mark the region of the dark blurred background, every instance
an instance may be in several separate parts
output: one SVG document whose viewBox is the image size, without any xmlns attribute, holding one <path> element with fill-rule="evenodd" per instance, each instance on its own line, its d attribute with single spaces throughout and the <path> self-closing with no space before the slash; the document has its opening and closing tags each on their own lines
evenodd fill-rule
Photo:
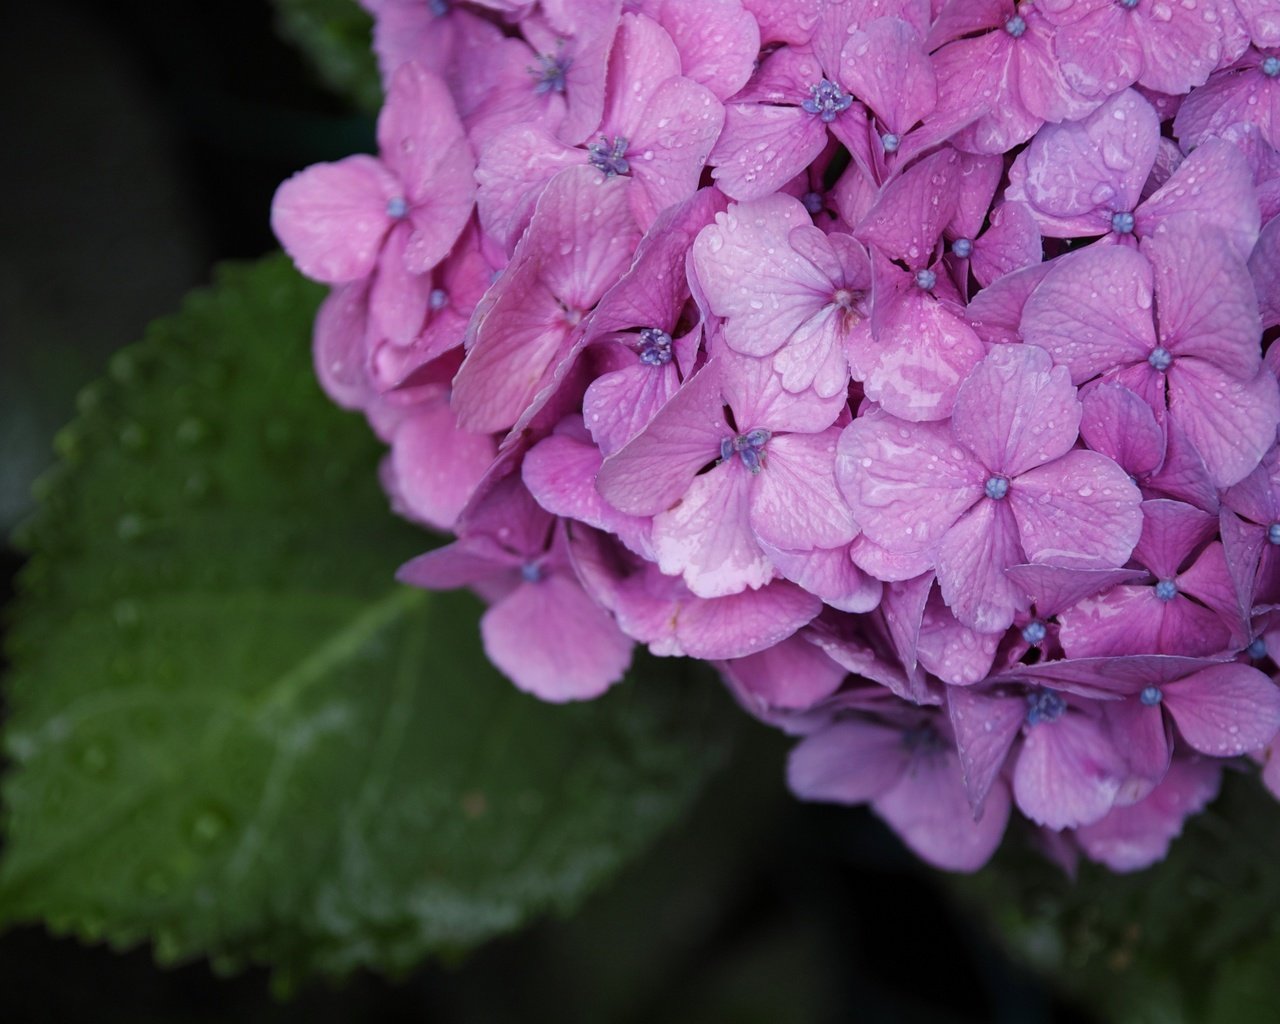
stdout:
<svg viewBox="0 0 1280 1024">
<path fill-rule="evenodd" d="M 786 744 L 760 727 L 746 726 L 738 754 L 681 827 L 569 921 L 544 923 L 453 963 L 431 964 L 402 980 L 363 975 L 339 984 L 315 982 L 285 1000 L 273 994 L 268 970 L 220 979 L 202 962 L 162 972 L 144 948 L 120 954 L 24 927 L 0 937 L 0 1014 L 6 1022 L 258 1021 L 621 1022 L 1002 1022 L 1066 1024 L 1089 1019 L 1010 963 L 947 899 L 937 877 L 921 868 L 867 812 L 801 805 L 787 797 L 781 780 Z M 0 171 L 0 533 L 7 533 L 30 507 L 29 484 L 50 459 L 52 434 L 72 416 L 77 389 L 100 373 L 111 350 L 138 338 L 151 318 L 175 310 L 185 290 L 206 282 L 216 260 L 257 257 L 275 247 L 266 222 L 274 186 L 295 169 L 372 146 L 372 123 L 323 89 L 302 57 L 279 39 L 267 0 L 223 0 L 219 3 L 65 0 L 54 5 L 8 4 L 0 49 L 0 119 L 6 143 Z M 6 598 L 20 557 L 6 545 L 0 567 L 0 586 Z"/>
</svg>

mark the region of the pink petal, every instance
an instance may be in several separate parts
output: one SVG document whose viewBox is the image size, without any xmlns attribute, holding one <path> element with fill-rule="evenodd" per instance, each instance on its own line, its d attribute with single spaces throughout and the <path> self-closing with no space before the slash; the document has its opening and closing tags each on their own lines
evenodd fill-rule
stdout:
<svg viewBox="0 0 1280 1024">
<path fill-rule="evenodd" d="M 919 661 L 922 667 L 949 685 L 964 686 L 980 682 L 987 677 L 993 663 L 997 648 L 1004 635 L 1000 633 L 979 633 L 963 625 L 945 606 L 940 596 L 934 595 L 926 606 L 917 647 Z"/>
<path fill-rule="evenodd" d="M 1104 381 L 1086 390 L 1081 397 L 1083 413 L 1080 425 L 1081 438 L 1089 448 L 1113 459 L 1127 472 L 1135 476 L 1144 476 L 1158 468 L 1165 459 L 1165 436 L 1148 403 L 1133 392 L 1117 383 Z"/>
<path fill-rule="evenodd" d="M 850 34 L 844 44 L 840 60 L 840 82 L 873 110 L 890 131 L 900 135 L 905 134 L 932 111 L 937 101 L 937 83 L 920 37 L 912 26 L 897 18 L 878 18 Z"/>
<path fill-rule="evenodd" d="M 1142 798 L 1164 778 L 1170 766 L 1173 746 L 1172 730 L 1158 704 L 1151 706 L 1146 705 L 1135 695 L 1125 699 L 1107 702 L 1102 708 L 1107 731 L 1116 747 L 1121 753 L 1133 777 L 1126 784 L 1117 802 L 1130 803 Z"/>
<path fill-rule="evenodd" d="M 955 213 L 957 194 L 951 183 L 959 176 L 961 168 L 959 153 L 949 148 L 945 148 L 913 165 L 885 186 L 878 201 L 856 227 L 855 234 L 859 240 L 876 247 L 889 258 L 903 260 L 913 271 L 926 266 L 935 245 Z"/>
<path fill-rule="evenodd" d="M 629 138 L 628 155 L 632 176 L 644 186 L 643 193 L 649 199 L 648 220 L 651 224 L 659 212 L 693 195 L 697 190 L 710 152 L 720 134 L 724 119 L 724 110 L 718 99 L 706 88 L 685 78 L 673 77 L 658 87 Z"/>
<path fill-rule="evenodd" d="M 1019 542 L 1018 528 L 1007 502 L 983 499 L 948 531 L 939 548 L 937 574 L 943 599 L 960 622 L 979 632 L 989 633 L 1004 630 L 1012 623 L 1015 613 L 1025 608 L 1025 600 L 1004 573 L 1007 567 L 1027 561 Z"/>
<path fill-rule="evenodd" d="M 429 590 L 446 590 L 486 583 L 512 576 L 521 563 L 521 558 L 506 550 L 489 537 L 477 536 L 463 539 L 420 555 L 401 566 L 396 575 L 397 581 Z"/>
<path fill-rule="evenodd" d="M 1094 452 L 1076 450 L 1053 462 L 1029 471 L 1013 480 L 1008 498 L 1028 560 L 1069 567 L 1098 569 L 1120 567 L 1127 561 L 1141 534 L 1140 493 L 1121 468 L 1109 459 Z"/>
<path fill-rule="evenodd" d="M 987 474 L 973 458 L 955 444 L 947 427 L 936 424 L 907 424 L 885 413 L 862 416 L 844 429 L 837 446 L 836 480 L 856 520 L 868 538 L 891 552 L 909 553 L 934 549 L 957 519 L 980 499 Z"/>
<path fill-rule="evenodd" d="M 1059 720 L 1029 727 L 1013 775 L 1013 791 L 1019 809 L 1034 822 L 1056 830 L 1090 824 L 1099 820 L 1109 811 L 1128 773 L 1121 757 L 1094 719 L 1068 710 Z"/>
<path fill-rule="evenodd" d="M 1280 689 L 1258 669 L 1236 663 L 1210 667 L 1163 686 L 1163 701 L 1183 738 L 1192 748 L 1211 756 L 1228 757 L 1266 747 L 1280 728 Z"/>
<path fill-rule="evenodd" d="M 426 405 L 401 422 L 392 440 L 391 463 L 397 493 L 411 516 L 439 529 L 450 530 L 495 456 L 497 447 L 489 435 L 472 433 L 459 429 L 447 401 L 442 399 Z"/>
<path fill-rule="evenodd" d="M 1142 502 L 1143 522 L 1142 534 L 1133 554 L 1134 558 L 1149 569 L 1159 579 L 1169 579 L 1175 577 L 1182 565 L 1197 548 L 1217 531 L 1218 522 L 1217 517 L 1185 503 L 1166 499 L 1156 499 Z"/>
<path fill-rule="evenodd" d="M 366 365 L 365 339 L 368 319 L 368 287 L 361 282 L 335 287 L 323 302 L 316 316 L 313 341 L 313 360 L 318 380 L 330 399 L 343 408 L 360 409 L 368 403 L 373 394 Z"/>
<path fill-rule="evenodd" d="M 846 671 L 818 647 L 801 637 L 793 636 L 758 654 L 725 662 L 721 670 L 730 678 L 739 694 L 761 708 L 806 709 L 835 691 L 847 675 Z"/>
<path fill-rule="evenodd" d="M 681 72 L 680 56 L 670 36 L 658 22 L 641 14 L 625 13 L 620 19 L 608 62 L 606 101 L 601 124 L 607 136 L 620 135 L 630 139 L 641 119 L 642 112 L 659 86 Z"/>
<path fill-rule="evenodd" d="M 1268 328 L 1280 324 L 1280 217 L 1275 217 L 1263 228 L 1256 246 L 1249 260 L 1248 267 L 1258 296 L 1263 326 Z"/>
<path fill-rule="evenodd" d="M 659 410 L 678 391 L 680 382 L 672 362 L 658 368 L 637 362 L 633 365 L 598 377 L 588 388 L 583 400 L 583 417 L 596 443 L 605 456 L 612 455 L 638 434 L 656 415 Z"/>
<path fill-rule="evenodd" d="M 793 749 L 788 760 L 787 777 L 790 788 L 801 799 L 851 804 L 863 803 L 880 796 L 893 786 L 906 771 L 910 756 L 901 729 L 855 720 L 845 720 L 807 737 Z"/>
<path fill-rule="evenodd" d="M 1164 858 L 1172 840 L 1180 834 L 1185 819 L 1199 812 L 1217 796 L 1222 768 L 1213 761 L 1180 760 L 1172 764 L 1163 782 L 1140 802 L 1134 805 L 1114 808 L 1098 822 L 1076 829 L 1076 839 L 1089 857 L 1117 873 L 1141 870 Z"/>
<path fill-rule="evenodd" d="M 738 0 L 665 0 L 659 6 L 658 19 L 671 36 L 679 52 L 682 74 L 708 88 L 722 101 L 731 97 L 745 85 L 753 71 L 754 61 L 760 49 L 760 31 L 755 19 Z"/>
<path fill-rule="evenodd" d="M 412 230 L 407 223 L 395 223 L 387 236 L 382 257 L 370 291 L 370 310 L 375 332 L 399 346 L 409 345 L 422 330 L 429 307 L 432 284 L 430 275 L 410 272 L 405 256 Z"/>
<path fill-rule="evenodd" d="M 1263 367 L 1251 381 L 1243 382 L 1226 374 L 1215 366 L 1194 358 L 1176 359 L 1168 372 L 1169 402 L 1172 423 L 1176 424 L 1203 458 L 1212 480 L 1220 488 L 1239 482 L 1255 468 L 1274 443 L 1277 426 L 1280 421 L 1280 399 L 1275 378 L 1267 367 Z"/>
<path fill-rule="evenodd" d="M 576 579 L 555 573 L 536 583 L 525 583 L 490 608 L 481 619 L 481 632 L 487 657 L 519 688 L 548 702 L 594 699 L 622 678 L 631 660 L 633 642 L 621 632 L 611 616 L 588 596 Z"/>
<path fill-rule="evenodd" d="M 1075 445 L 1082 411 L 1066 367 L 1055 366 L 1046 351 L 1029 345 L 996 345 L 973 370 L 958 391 L 952 418 L 952 435 L 969 449 L 988 470 L 1012 477 L 1062 456 Z"/>
<path fill-rule="evenodd" d="M 726 105 L 724 129 L 710 158 L 713 178 L 722 191 L 734 199 L 745 200 L 759 199 L 776 191 L 813 161 L 826 145 L 827 133 L 823 122 L 797 106 L 769 106 L 751 103 L 730 103 Z"/>
<path fill-rule="evenodd" d="M 976 816 L 982 814 L 984 802 L 1003 766 L 1012 745 L 1026 717 L 1026 704 L 1020 697 L 1012 698 L 985 693 L 979 688 L 947 687 L 947 700 L 950 719 L 956 738 L 965 789 Z"/>
<path fill-rule="evenodd" d="M 1004 202 L 991 212 L 990 226 L 974 244 L 972 262 L 974 276 L 984 288 L 1005 275 L 1040 262 L 1044 255 L 1040 232 L 1026 204 L 1017 202 Z"/>
<path fill-rule="evenodd" d="M 750 488 L 754 478 L 736 458 L 694 478 L 683 499 L 671 509 L 654 516 L 653 538 L 660 570 L 669 575 L 682 575 L 691 592 L 701 597 L 719 597 L 762 586 L 774 577 L 773 567 L 755 540 L 750 524 Z"/>
<path fill-rule="evenodd" d="M 1024 342 L 1046 349 L 1058 364 L 1067 366 L 1076 385 L 1111 369 L 1146 360 L 1156 343 L 1152 318 L 1153 292 L 1151 264 L 1135 250 L 1120 246 L 1094 247 L 1059 258 L 1025 304 L 1021 323 Z"/>
<path fill-rule="evenodd" d="M 799 551 L 787 551 L 762 542 L 761 546 L 780 574 L 821 599 L 824 603 L 842 611 L 859 613 L 871 611 L 880 603 L 882 589 L 880 581 L 860 571 L 851 560 L 848 547 Z"/>
<path fill-rule="evenodd" d="M 840 428 L 832 427 L 820 434 L 788 434 L 775 437 L 767 442 L 763 470 L 756 476 L 750 496 L 752 529 L 760 540 L 774 547 L 795 550 L 838 547 L 849 543 L 858 532 L 858 527 L 836 486 L 833 466 Z"/>
<path fill-rule="evenodd" d="M 1074 569 L 1045 565 L 1024 564 L 1011 567 L 1005 572 L 1035 606 L 1042 619 L 1060 614 L 1087 597 L 1118 585 L 1147 579 L 1147 574 L 1140 570 L 1126 569 L 1092 570 Z"/>
<path fill-rule="evenodd" d="M 711 660 L 740 657 L 769 649 L 812 621 L 822 608 L 821 600 L 786 581 L 776 581 L 758 589 L 708 600 L 689 596 L 667 618 L 678 638 L 680 647 L 690 657 Z"/>
<path fill-rule="evenodd" d="M 271 225 L 277 238 L 303 274 L 317 281 L 334 284 L 355 281 L 372 273 L 377 262 L 384 237 L 392 222 L 387 212 L 387 202 L 399 192 L 396 180 L 374 157 L 359 155 L 334 163 L 316 164 L 292 176 L 278 187 L 272 204 Z"/>
</svg>

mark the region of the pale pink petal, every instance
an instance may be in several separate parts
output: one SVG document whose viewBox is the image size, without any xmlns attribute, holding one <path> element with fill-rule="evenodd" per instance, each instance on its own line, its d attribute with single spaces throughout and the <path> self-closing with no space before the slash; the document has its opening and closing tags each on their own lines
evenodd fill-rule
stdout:
<svg viewBox="0 0 1280 1024">
<path fill-rule="evenodd" d="M 650 224 L 661 211 L 693 195 L 697 190 L 710 152 L 721 132 L 725 111 L 717 98 L 706 88 L 683 77 L 673 77 L 658 87 L 629 138 L 627 153 L 632 177 L 644 186 L 643 193 L 648 199 L 647 219 Z"/>
<path fill-rule="evenodd" d="M 751 103 L 730 103 L 726 105 L 724 129 L 710 157 L 713 178 L 722 191 L 734 199 L 747 200 L 762 198 L 776 191 L 813 161 L 821 152 L 827 141 L 826 125 L 817 117 L 809 114 L 798 106 L 769 106 Z"/>
<path fill-rule="evenodd" d="M 460 513 L 496 455 L 496 445 L 490 435 L 472 433 L 459 429 L 447 401 L 443 399 L 425 405 L 401 422 L 392 440 L 391 465 L 397 494 L 411 516 L 441 530 L 451 529 Z"/>
<path fill-rule="evenodd" d="M 1165 436 L 1149 404 L 1132 391 L 1114 382 L 1103 381 L 1085 391 L 1081 397 L 1083 412 L 1080 424 L 1081 438 L 1089 448 L 1113 459 L 1128 473 L 1135 476 L 1143 476 L 1156 470 L 1165 459 Z"/>
<path fill-rule="evenodd" d="M 845 720 L 807 737 L 793 749 L 788 759 L 787 772 L 788 783 L 793 792 L 802 799 L 851 804 L 867 802 L 884 793 L 894 785 L 906 771 L 911 758 L 900 728 L 853 720 Z"/>
<path fill-rule="evenodd" d="M 349 409 L 363 408 L 371 399 L 373 394 L 366 363 L 366 335 L 368 320 L 368 286 L 362 282 L 335 287 L 325 299 L 316 315 L 313 339 L 313 359 L 317 377 L 327 396 L 339 406 Z"/>
<path fill-rule="evenodd" d="M 760 540 L 778 548 L 797 550 L 838 547 L 849 543 L 858 532 L 858 527 L 837 488 L 834 476 L 834 459 L 840 428 L 832 427 L 820 434 L 786 434 L 772 438 L 767 444 L 764 455 L 764 468 L 755 478 L 750 497 L 751 507 L 750 518 L 752 529 Z"/>
<path fill-rule="evenodd" d="M 821 611 L 822 603 L 819 599 L 787 581 L 775 581 L 761 588 L 708 600 L 689 595 L 677 609 L 668 612 L 667 621 L 675 632 L 682 650 L 690 657 L 711 660 L 740 657 L 769 649 L 807 624 Z"/>
<path fill-rule="evenodd" d="M 638 434 L 678 390 L 680 382 L 673 363 L 655 367 L 637 363 L 598 377 L 588 388 L 583 400 L 583 419 L 604 456 L 612 455 Z"/>
<path fill-rule="evenodd" d="M 369 293 L 371 320 L 377 334 L 400 346 L 408 345 L 422 331 L 429 307 L 432 284 L 431 275 L 410 272 L 405 255 L 412 231 L 408 224 L 400 222 L 393 225 L 385 240 L 383 254 Z"/>
<path fill-rule="evenodd" d="M 997 648 L 1003 637 L 1002 633 L 979 633 L 963 625 L 946 607 L 940 595 L 934 594 L 926 606 L 917 646 L 919 662 L 922 667 L 949 685 L 965 686 L 980 682 L 987 677 L 993 663 Z"/>
<path fill-rule="evenodd" d="M 611 616 L 586 594 L 577 580 L 562 574 L 553 574 L 535 583 L 524 583 L 481 616 L 481 633 L 487 657 L 519 688 L 549 702 L 594 699 L 622 678 L 631 660 L 633 642 L 623 634 Z"/>
<path fill-rule="evenodd" d="M 834 692 L 847 675 L 846 670 L 835 662 L 819 647 L 798 636 L 793 636 L 764 651 L 744 658 L 729 660 L 720 669 L 733 683 L 738 693 L 760 708 L 806 709 Z"/>
<path fill-rule="evenodd" d="M 859 613 L 871 611 L 880 604 L 882 587 L 879 580 L 859 570 L 850 557 L 848 546 L 836 548 L 799 551 L 787 551 L 762 542 L 761 546 L 781 575 L 822 599 L 824 603 L 842 611 Z"/>
<path fill-rule="evenodd" d="M 760 30 L 755 19 L 739 0 L 664 0 L 659 6 L 658 19 L 671 36 L 679 52 L 682 74 L 707 87 L 721 100 L 728 99 L 747 83 L 760 48 Z"/>
</svg>

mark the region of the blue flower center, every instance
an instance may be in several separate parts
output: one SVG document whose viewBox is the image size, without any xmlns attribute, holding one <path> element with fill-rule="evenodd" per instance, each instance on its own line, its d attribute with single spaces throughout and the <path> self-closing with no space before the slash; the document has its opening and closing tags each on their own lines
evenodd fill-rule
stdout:
<svg viewBox="0 0 1280 1024">
<path fill-rule="evenodd" d="M 921 289 L 927 291 L 933 289 L 936 284 L 937 278 L 935 272 L 929 269 L 922 269 L 915 274 L 915 284 Z"/>
<path fill-rule="evenodd" d="M 1051 723 L 1059 719 L 1066 710 L 1067 706 L 1065 701 L 1057 692 L 1050 689 L 1039 689 L 1026 695 L 1027 708 L 1026 719 L 1027 724 L 1034 726 L 1043 723 Z"/>
<path fill-rule="evenodd" d="M 431 310 L 437 311 L 447 305 L 449 300 L 448 292 L 442 289 L 436 288 L 431 291 L 429 295 L 429 306 Z"/>
<path fill-rule="evenodd" d="M 724 437 L 720 444 L 721 462 L 728 462 L 736 453 L 744 466 L 753 474 L 759 473 L 762 468 L 761 454 L 772 434 L 768 429 L 758 428 L 734 437 Z"/>
<path fill-rule="evenodd" d="M 437 17 L 442 17 L 449 13 L 450 6 L 447 0 L 428 0 L 428 6 L 432 14 Z"/>
<path fill-rule="evenodd" d="M 535 79 L 534 93 L 539 95 L 551 92 L 563 94 L 566 88 L 566 74 L 572 61 L 560 54 L 537 54 L 538 66 L 529 68 L 529 72 Z"/>
<path fill-rule="evenodd" d="M 1265 657 L 1267 652 L 1265 642 L 1262 637 L 1257 637 L 1247 646 L 1247 653 L 1250 658 L 1254 660 L 1260 660 Z"/>
<path fill-rule="evenodd" d="M 1140 0 L 1117 0 L 1118 5 L 1123 8 L 1131 10 L 1137 6 Z"/>
<path fill-rule="evenodd" d="M 810 96 L 802 102 L 801 107 L 810 114 L 819 116 L 824 123 L 830 123 L 842 112 L 850 107 L 853 101 L 852 95 L 844 93 L 837 84 L 823 78 L 820 82 L 810 87 Z"/>
<path fill-rule="evenodd" d="M 1154 589 L 1156 598 L 1164 602 L 1171 601 L 1179 593 L 1175 582 L 1171 579 L 1159 580 Z"/>
<path fill-rule="evenodd" d="M 1280 545 L 1280 522 L 1273 522 L 1268 526 L 1267 533 L 1267 541 L 1273 545 Z"/>
<path fill-rule="evenodd" d="M 1007 33 L 1015 38 L 1019 38 L 1026 30 L 1026 22 L 1021 16 L 1016 14 L 1005 22 L 1004 28 Z"/>
<path fill-rule="evenodd" d="M 1047 634 L 1046 624 L 1039 620 L 1033 620 L 1021 629 L 1021 635 L 1024 641 L 1031 645 L 1037 645 L 1043 641 Z"/>
<path fill-rule="evenodd" d="M 892 153 L 898 150 L 901 141 L 899 135 L 891 133 L 884 133 L 881 137 L 882 146 L 885 152 Z"/>
<path fill-rule="evenodd" d="M 672 338 L 667 332 L 655 327 L 643 328 L 639 333 L 641 344 L 639 350 L 639 359 L 641 363 L 651 366 L 661 366 L 670 363 L 673 357 L 672 348 Z"/>
<path fill-rule="evenodd" d="M 1162 347 L 1157 347 L 1150 354 L 1147 361 L 1151 367 L 1160 372 L 1164 372 L 1168 370 L 1172 363 L 1173 357 L 1171 353 L 1166 349 Z"/>
<path fill-rule="evenodd" d="M 928 723 L 903 731 L 903 743 L 906 748 L 914 753 L 933 753 L 947 749 L 948 744 L 934 727 Z"/>
<path fill-rule="evenodd" d="M 1140 702 L 1145 706 L 1150 707 L 1158 705 L 1162 700 L 1162 692 L 1159 687 L 1152 685 L 1143 689 L 1139 695 Z"/>
<path fill-rule="evenodd" d="M 525 563 L 520 570 L 522 579 L 526 582 L 531 583 L 536 583 L 542 581 L 543 575 L 541 567 L 534 563 Z"/>
<path fill-rule="evenodd" d="M 951 247 L 954 254 L 961 258 L 968 258 L 971 254 L 973 250 L 973 241 L 967 238 L 959 238 L 954 241 Z"/>
<path fill-rule="evenodd" d="M 387 201 L 386 210 L 387 216 L 395 219 L 399 219 L 405 217 L 408 211 L 408 205 L 406 199 L 401 196 L 395 196 Z"/>
<path fill-rule="evenodd" d="M 992 476 L 985 481 L 984 492 L 987 497 L 993 500 L 1001 500 L 1005 498 L 1009 491 L 1010 483 L 1007 478 L 1000 476 Z"/>
<path fill-rule="evenodd" d="M 607 137 L 602 135 L 599 142 L 588 143 L 589 163 L 603 172 L 606 177 L 627 174 L 629 170 L 629 163 L 625 158 L 627 139 L 620 136 L 614 138 L 611 143 Z"/>
<path fill-rule="evenodd" d="M 1111 222 L 1112 229 L 1118 233 L 1125 234 L 1132 233 L 1135 226 L 1135 219 L 1132 212 L 1124 211 L 1112 213 Z"/>
<path fill-rule="evenodd" d="M 825 201 L 821 193 L 814 191 L 810 191 L 803 195 L 801 200 L 806 209 L 811 215 L 815 215 L 822 211 L 825 206 Z"/>
<path fill-rule="evenodd" d="M 1271 78 L 1275 78 L 1280 75 L 1280 57 L 1273 55 L 1269 55 L 1261 63 L 1260 68 L 1263 74 Z"/>
</svg>

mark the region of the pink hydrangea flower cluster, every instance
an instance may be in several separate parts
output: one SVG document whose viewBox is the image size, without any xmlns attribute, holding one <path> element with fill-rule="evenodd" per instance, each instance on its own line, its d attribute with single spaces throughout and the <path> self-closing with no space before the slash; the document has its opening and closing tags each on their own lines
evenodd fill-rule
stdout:
<svg viewBox="0 0 1280 1024">
<path fill-rule="evenodd" d="M 272 224 L 302 272 L 334 287 L 315 324 L 316 371 L 335 402 L 362 411 L 389 448 L 383 482 L 401 514 L 457 537 L 402 567 L 399 578 L 426 588 L 473 587 L 489 602 L 480 626 L 490 659 L 521 688 L 551 702 L 594 698 L 621 679 L 636 647 L 712 661 L 746 710 L 797 737 L 788 779 L 801 798 L 870 805 L 924 860 L 954 870 L 975 870 L 995 851 L 1014 808 L 1038 827 L 1051 854 L 1132 870 L 1162 857 L 1185 819 L 1214 798 L 1224 765 L 1262 761 L 1264 782 L 1280 794 L 1280 687 L 1280 388 L 1280 168 L 1280 0 L 368 0 L 388 98 L 378 123 L 379 152 L 307 168 L 279 187 Z"/>
</svg>

